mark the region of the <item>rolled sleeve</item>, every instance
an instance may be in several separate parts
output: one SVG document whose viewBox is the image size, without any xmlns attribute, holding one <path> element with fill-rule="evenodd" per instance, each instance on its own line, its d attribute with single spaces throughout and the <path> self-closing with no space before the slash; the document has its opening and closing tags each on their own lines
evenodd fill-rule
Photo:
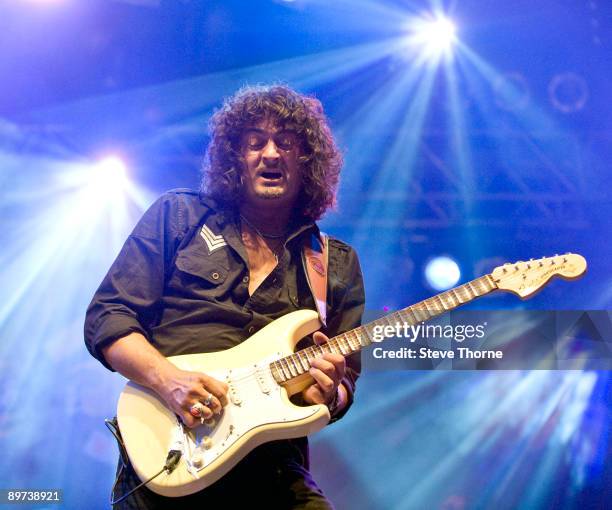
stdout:
<svg viewBox="0 0 612 510">
<path fill-rule="evenodd" d="M 172 252 L 173 239 L 177 239 L 179 211 L 172 210 L 178 207 L 176 200 L 172 195 L 166 194 L 156 201 L 143 216 L 123 246 L 119 254 L 101 283 L 86 311 L 84 331 L 85 343 L 90 353 L 106 367 L 111 370 L 102 353 L 102 348 L 116 340 L 133 332 L 140 332 L 149 339 L 149 328 L 155 321 L 159 302 L 163 294 L 165 269 Z"/>
</svg>

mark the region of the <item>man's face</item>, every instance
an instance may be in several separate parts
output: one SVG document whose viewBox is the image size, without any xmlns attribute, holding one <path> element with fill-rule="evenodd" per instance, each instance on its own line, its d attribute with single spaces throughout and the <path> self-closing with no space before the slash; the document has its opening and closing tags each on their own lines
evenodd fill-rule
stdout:
<svg viewBox="0 0 612 510">
<path fill-rule="evenodd" d="M 241 151 L 246 163 L 243 173 L 244 199 L 251 205 L 256 205 L 262 207 L 291 207 L 299 194 L 301 186 L 301 170 L 299 162 L 301 151 L 299 138 L 294 132 L 281 129 L 274 118 L 268 117 L 246 129 L 242 136 L 241 143 Z"/>
</svg>

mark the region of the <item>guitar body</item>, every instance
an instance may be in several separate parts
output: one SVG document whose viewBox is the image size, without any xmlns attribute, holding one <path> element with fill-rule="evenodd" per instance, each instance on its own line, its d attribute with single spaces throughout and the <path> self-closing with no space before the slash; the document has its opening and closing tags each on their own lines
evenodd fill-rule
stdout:
<svg viewBox="0 0 612 510">
<path fill-rule="evenodd" d="M 163 473 L 146 485 L 160 495 L 176 497 L 194 493 L 214 483 L 231 469 L 256 446 L 268 441 L 300 437 L 318 431 L 328 423 L 330 417 L 326 405 L 295 406 L 288 397 L 306 387 L 311 381 L 308 375 L 292 380 L 290 385 L 279 385 L 273 377 L 269 364 L 273 361 L 292 354 L 298 341 L 320 327 L 317 313 L 311 310 L 300 310 L 277 319 L 241 344 L 229 350 L 212 353 L 175 356 L 168 359 L 181 369 L 203 372 L 229 384 L 228 404 L 220 416 L 189 431 L 189 448 L 183 448 L 183 456 L 175 470 L 171 474 Z M 175 448 L 176 435 L 184 432 L 176 416 L 154 392 L 130 381 L 120 395 L 117 413 L 120 430 L 132 465 L 141 480 L 147 480 L 158 472 L 164 465 L 169 451 Z"/>
</svg>

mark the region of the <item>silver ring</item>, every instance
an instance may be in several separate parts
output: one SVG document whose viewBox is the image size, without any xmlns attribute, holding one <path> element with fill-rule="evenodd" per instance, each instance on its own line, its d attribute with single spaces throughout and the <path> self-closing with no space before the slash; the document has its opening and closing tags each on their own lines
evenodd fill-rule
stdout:
<svg viewBox="0 0 612 510">
<path fill-rule="evenodd" d="M 199 402 L 190 407 L 190 414 L 195 417 L 201 417 L 204 411 L 204 405 Z"/>
<path fill-rule="evenodd" d="M 211 402 L 212 404 L 213 397 L 212 393 L 209 393 L 207 397 L 203 403 L 205 407 L 210 407 Z"/>
</svg>

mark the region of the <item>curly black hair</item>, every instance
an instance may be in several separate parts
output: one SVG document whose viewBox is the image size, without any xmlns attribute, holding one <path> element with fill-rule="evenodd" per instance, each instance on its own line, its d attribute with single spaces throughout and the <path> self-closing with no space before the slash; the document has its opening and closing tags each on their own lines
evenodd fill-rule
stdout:
<svg viewBox="0 0 612 510">
<path fill-rule="evenodd" d="M 284 85 L 244 86 L 233 96 L 225 100 L 223 106 L 212 115 L 209 126 L 211 137 L 204 161 L 202 181 L 202 192 L 216 200 L 221 208 L 236 211 L 242 195 L 240 175 L 245 163 L 241 151 L 241 136 L 246 128 L 269 116 L 275 118 L 281 128 L 293 130 L 301 141 L 302 153 L 300 160 L 302 171 L 301 193 L 296 203 L 300 215 L 308 219 L 317 220 L 336 203 L 336 193 L 342 162 L 342 156 L 335 143 L 320 101 L 312 97 L 300 94 Z"/>
</svg>

